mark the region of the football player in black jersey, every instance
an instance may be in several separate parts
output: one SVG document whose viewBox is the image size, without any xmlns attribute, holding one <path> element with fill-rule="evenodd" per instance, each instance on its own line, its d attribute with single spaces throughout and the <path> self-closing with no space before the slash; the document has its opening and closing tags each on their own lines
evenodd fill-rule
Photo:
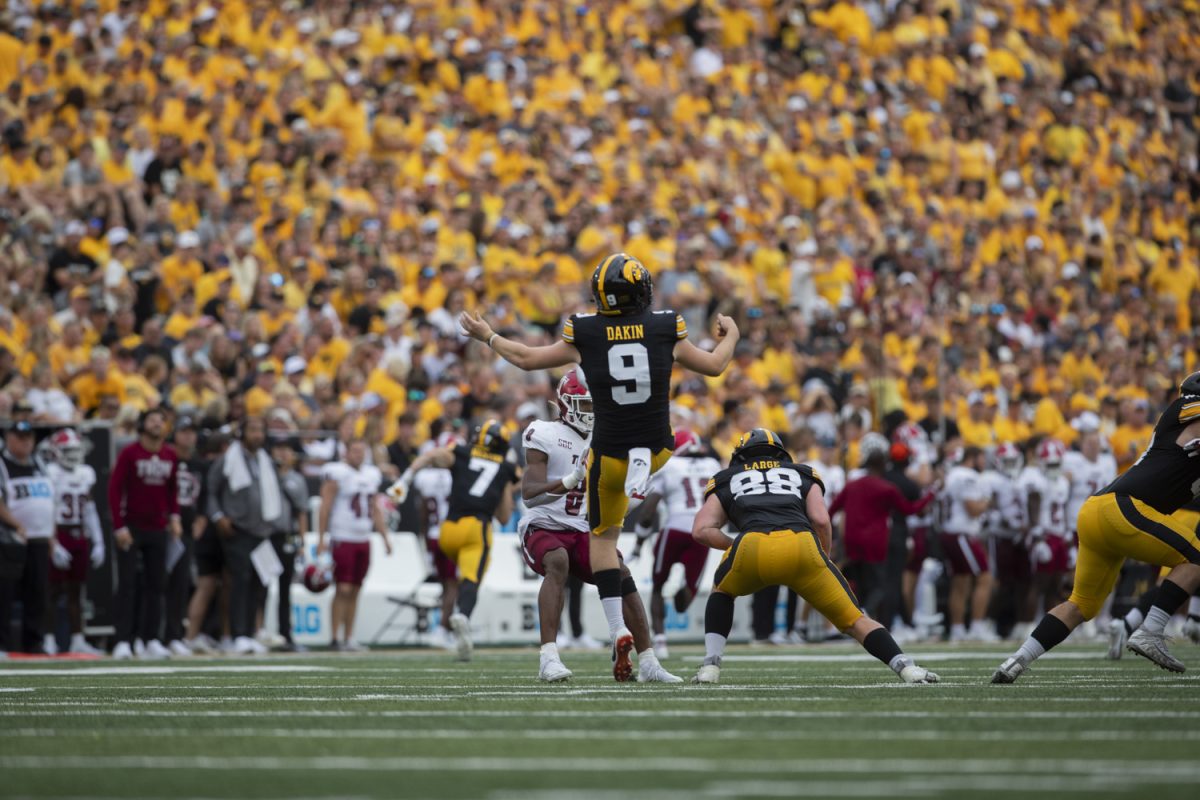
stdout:
<svg viewBox="0 0 1200 800">
<path fill-rule="evenodd" d="M 915 664 L 912 658 L 904 654 L 886 628 L 863 613 L 846 580 L 829 558 L 832 526 L 823 498 L 824 484 L 811 466 L 793 462 L 777 434 L 759 427 L 742 435 L 732 454 L 730 466 L 713 477 L 705 491 L 705 501 L 693 523 L 693 537 L 700 543 L 725 552 L 714 576 L 714 587 L 705 611 L 705 659 L 693 683 L 718 683 L 725 644 L 733 625 L 734 597 L 748 595 L 772 585 L 787 585 L 841 630 L 863 645 L 869 653 L 890 667 L 907 684 L 937 683 L 938 675 Z M 731 522 L 738 535 L 732 540 L 721 529 Z"/>
<path fill-rule="evenodd" d="M 461 576 L 455 612 L 450 619 L 450 626 L 456 636 L 457 653 L 460 660 L 469 661 L 473 647 L 468 620 L 477 602 L 479 585 L 487 568 L 492 546 L 491 519 L 507 524 L 514 506 L 513 490 L 520 480 L 520 470 L 506 459 L 512 430 L 495 420 L 489 420 L 475 430 L 470 446 L 460 445 L 432 450 L 417 458 L 403 475 L 389 488 L 388 493 L 398 504 L 404 502 L 416 473 L 428 466 L 451 470 L 452 480 L 447 516 L 440 529 L 439 546 L 449 559 L 455 563 Z"/>
<path fill-rule="evenodd" d="M 1037 657 L 1063 641 L 1075 627 L 1096 616 L 1114 586 L 1126 557 L 1172 569 L 1157 590 L 1156 599 L 1141 627 L 1128 639 L 1128 649 L 1171 671 L 1183 672 L 1185 668 L 1168 650 L 1163 632 L 1166 622 L 1200 586 L 1200 541 L 1194 528 L 1173 514 L 1200 495 L 1200 371 L 1185 378 L 1178 395 L 1160 416 L 1146 450 L 1133 465 L 1110 484 L 1088 499 L 1080 509 L 1077 525 L 1079 543 L 1072 595 L 1045 615 L 1026 642 L 994 672 L 992 683 L 1013 683 Z"/>
<path fill-rule="evenodd" d="M 565 323 L 561 340 L 550 346 L 530 347 L 497 335 L 481 316 L 464 311 L 459 322 L 469 335 L 487 344 L 506 360 L 527 371 L 577 364 L 592 394 L 595 420 L 588 465 L 589 524 L 593 534 L 589 547 L 590 560 L 614 645 L 614 670 L 627 671 L 634 640 L 623 619 L 617 541 L 631 497 L 644 499 L 650 478 L 670 457 L 674 441 L 669 416 L 670 379 L 673 362 L 707 376 L 719 376 L 729 364 L 740 333 L 731 317 L 717 315 L 717 347 L 710 353 L 689 343 L 684 319 L 670 310 L 652 311 L 653 290 L 651 274 L 636 258 L 621 252 L 606 257 L 596 268 L 590 281 L 597 313 L 572 315 Z"/>
</svg>

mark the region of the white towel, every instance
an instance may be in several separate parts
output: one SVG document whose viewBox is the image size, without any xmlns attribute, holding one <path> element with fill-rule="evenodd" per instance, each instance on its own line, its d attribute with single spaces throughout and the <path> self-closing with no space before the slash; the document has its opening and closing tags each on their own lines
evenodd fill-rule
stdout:
<svg viewBox="0 0 1200 800">
<path fill-rule="evenodd" d="M 651 475 L 651 454 L 649 448 L 634 448 L 629 451 L 629 457 L 625 487 L 625 492 L 628 497 L 635 499 L 644 500 L 648 492 Z"/>
<path fill-rule="evenodd" d="M 282 512 L 282 499 L 276 474 L 269 456 L 261 447 L 256 454 L 260 485 L 261 514 L 264 521 L 269 522 L 276 520 Z M 224 473 L 232 491 L 237 492 L 250 486 L 252 478 L 247 459 L 247 454 L 240 442 L 234 441 L 227 450 L 225 456 Z"/>
</svg>

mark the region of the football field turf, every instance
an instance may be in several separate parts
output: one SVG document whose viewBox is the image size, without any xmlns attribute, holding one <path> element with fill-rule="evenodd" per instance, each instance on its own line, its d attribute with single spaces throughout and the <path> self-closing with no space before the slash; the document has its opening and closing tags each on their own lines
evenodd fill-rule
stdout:
<svg viewBox="0 0 1200 800">
<path fill-rule="evenodd" d="M 60 664 L 46 661 L 0 662 L 0 797 L 227 798 L 375 797 L 558 800 L 562 798 L 1001 797 L 1015 793 L 1099 797 L 1197 798 L 1200 794 L 1200 674 L 1170 675 L 1131 655 L 1117 663 L 1102 661 L 1102 645 L 1066 647 L 1043 660 L 1015 686 L 987 685 L 1001 649 L 915 648 L 944 681 L 937 686 L 904 686 L 884 667 L 844 644 L 805 648 L 731 649 L 719 687 L 613 684 L 606 653 L 564 653 L 576 676 L 570 683 L 547 686 L 536 682 L 537 650 L 478 651 L 475 662 L 461 665 L 442 652 L 390 651 L 364 655 L 118 664 L 107 661 Z M 689 679 L 699 661 L 699 648 L 679 648 L 665 665 Z M 1200 650 L 1181 642 L 1175 649 L 1195 667 Z"/>
</svg>

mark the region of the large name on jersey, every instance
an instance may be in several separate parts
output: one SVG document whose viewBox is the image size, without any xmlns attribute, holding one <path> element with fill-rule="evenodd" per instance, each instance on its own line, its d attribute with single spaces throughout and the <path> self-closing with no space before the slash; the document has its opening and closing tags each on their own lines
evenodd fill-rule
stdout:
<svg viewBox="0 0 1200 800">
<path fill-rule="evenodd" d="M 803 496 L 803 481 L 799 472 L 790 467 L 776 467 L 765 471 L 752 470 L 739 473 L 731 478 L 729 486 L 731 492 L 736 499 L 746 495 L 769 494 Z"/>
</svg>

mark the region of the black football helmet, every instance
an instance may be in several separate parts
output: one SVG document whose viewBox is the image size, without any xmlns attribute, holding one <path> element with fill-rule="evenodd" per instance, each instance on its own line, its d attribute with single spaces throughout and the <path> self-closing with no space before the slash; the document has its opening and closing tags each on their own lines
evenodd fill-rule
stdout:
<svg viewBox="0 0 1200 800">
<path fill-rule="evenodd" d="M 1180 392 L 1181 396 L 1200 396 L 1200 371 L 1191 374 L 1183 381 L 1180 387 Z"/>
<path fill-rule="evenodd" d="M 650 273 L 640 261 L 625 253 L 615 253 L 604 258 L 596 268 L 591 279 L 592 294 L 600 314 L 614 315 L 640 312 L 650 307 L 653 301 L 653 283 Z"/>
<path fill-rule="evenodd" d="M 791 456 L 784 446 L 781 438 L 770 430 L 763 428 L 756 428 L 741 435 L 731 455 L 731 463 L 746 463 L 759 458 L 791 461 Z"/>
<path fill-rule="evenodd" d="M 509 441 L 511 434 L 511 430 L 499 421 L 492 419 L 481 424 L 474 432 L 472 440 L 474 446 L 502 456 L 506 455 L 509 449 Z"/>
</svg>

